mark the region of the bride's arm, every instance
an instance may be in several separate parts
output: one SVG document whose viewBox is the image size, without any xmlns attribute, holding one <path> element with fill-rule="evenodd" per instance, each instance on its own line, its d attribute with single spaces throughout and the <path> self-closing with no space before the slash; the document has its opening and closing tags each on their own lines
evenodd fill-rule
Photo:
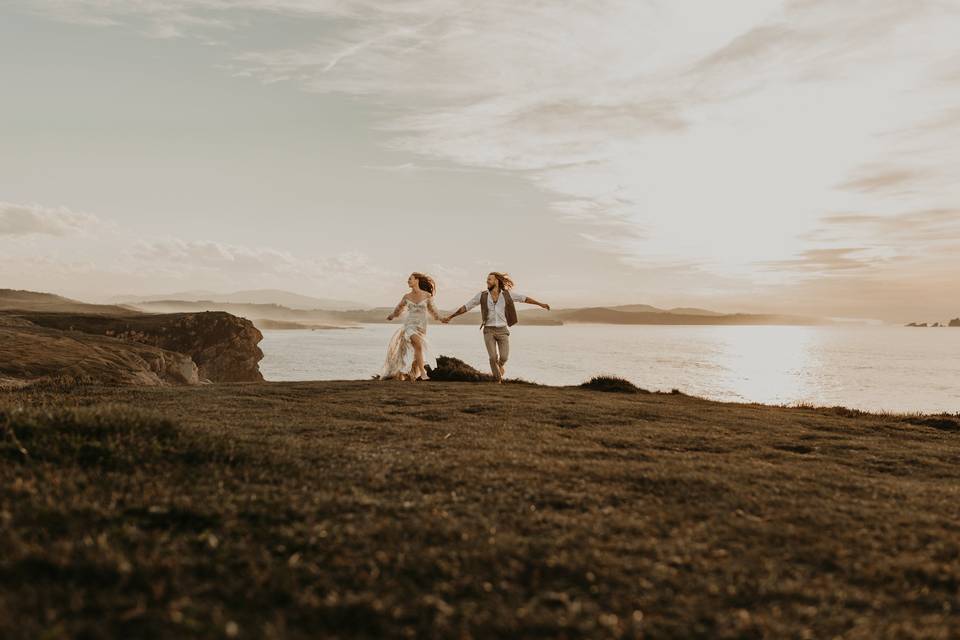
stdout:
<svg viewBox="0 0 960 640">
<path fill-rule="evenodd" d="M 438 312 L 434 304 L 434 300 L 432 296 L 428 300 L 427 306 L 429 314 L 436 320 L 442 322 L 443 319 Z"/>
<path fill-rule="evenodd" d="M 387 316 L 387 320 L 391 321 L 400 315 L 407 303 L 406 297 L 403 297 L 397 305 L 391 314 Z"/>
</svg>

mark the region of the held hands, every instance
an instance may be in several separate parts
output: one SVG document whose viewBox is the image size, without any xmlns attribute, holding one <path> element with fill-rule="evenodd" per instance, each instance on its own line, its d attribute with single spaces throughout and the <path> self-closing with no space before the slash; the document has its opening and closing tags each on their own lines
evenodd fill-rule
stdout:
<svg viewBox="0 0 960 640">
<path fill-rule="evenodd" d="M 451 316 L 448 316 L 441 318 L 441 322 L 444 324 L 448 324 L 450 322 L 451 318 Z"/>
</svg>

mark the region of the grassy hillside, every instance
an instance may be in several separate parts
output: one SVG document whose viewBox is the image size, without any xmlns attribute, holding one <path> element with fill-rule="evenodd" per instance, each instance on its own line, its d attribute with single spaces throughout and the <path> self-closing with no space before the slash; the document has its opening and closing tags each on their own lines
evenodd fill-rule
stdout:
<svg viewBox="0 0 960 640">
<path fill-rule="evenodd" d="M 120 305 L 106 305 L 90 304 L 73 300 L 49 293 L 45 293 L 22 290 L 0 289 L 0 311 L 20 311 L 98 314 L 127 316 L 137 314 L 137 310 Z"/>
<path fill-rule="evenodd" d="M 341 382 L 236 384 L 183 388 L 86 388 L 0 393 L 0 638 L 371 637 L 948 638 L 960 628 L 960 417 L 872 416 L 840 409 L 776 408 L 712 403 L 684 396 L 490 384 Z"/>
</svg>

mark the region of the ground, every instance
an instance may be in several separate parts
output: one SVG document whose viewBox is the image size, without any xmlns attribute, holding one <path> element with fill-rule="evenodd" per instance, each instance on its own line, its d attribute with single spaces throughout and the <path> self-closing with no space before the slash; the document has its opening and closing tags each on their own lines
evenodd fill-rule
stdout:
<svg viewBox="0 0 960 640">
<path fill-rule="evenodd" d="M 227 384 L 196 387 L 51 389 L 0 393 L 0 638 L 368 637 L 947 638 L 960 636 L 960 417 L 873 416 L 841 409 L 784 408 L 716 403 L 676 394 L 606 393 L 586 389 L 464 383 L 316 382 Z"/>
</svg>

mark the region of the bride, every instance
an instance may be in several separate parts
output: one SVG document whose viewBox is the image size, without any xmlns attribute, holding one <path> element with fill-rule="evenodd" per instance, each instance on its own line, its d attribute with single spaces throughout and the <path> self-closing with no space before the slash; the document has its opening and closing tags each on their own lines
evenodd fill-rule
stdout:
<svg viewBox="0 0 960 640">
<path fill-rule="evenodd" d="M 429 356 L 429 347 L 426 338 L 428 312 L 436 321 L 442 320 L 434 306 L 433 297 L 436 292 L 436 285 L 432 277 L 415 271 L 408 279 L 407 283 L 410 288 L 386 320 L 391 321 L 405 313 L 403 324 L 393 336 L 388 346 L 387 354 L 380 379 L 427 380 L 425 362 Z"/>
</svg>

